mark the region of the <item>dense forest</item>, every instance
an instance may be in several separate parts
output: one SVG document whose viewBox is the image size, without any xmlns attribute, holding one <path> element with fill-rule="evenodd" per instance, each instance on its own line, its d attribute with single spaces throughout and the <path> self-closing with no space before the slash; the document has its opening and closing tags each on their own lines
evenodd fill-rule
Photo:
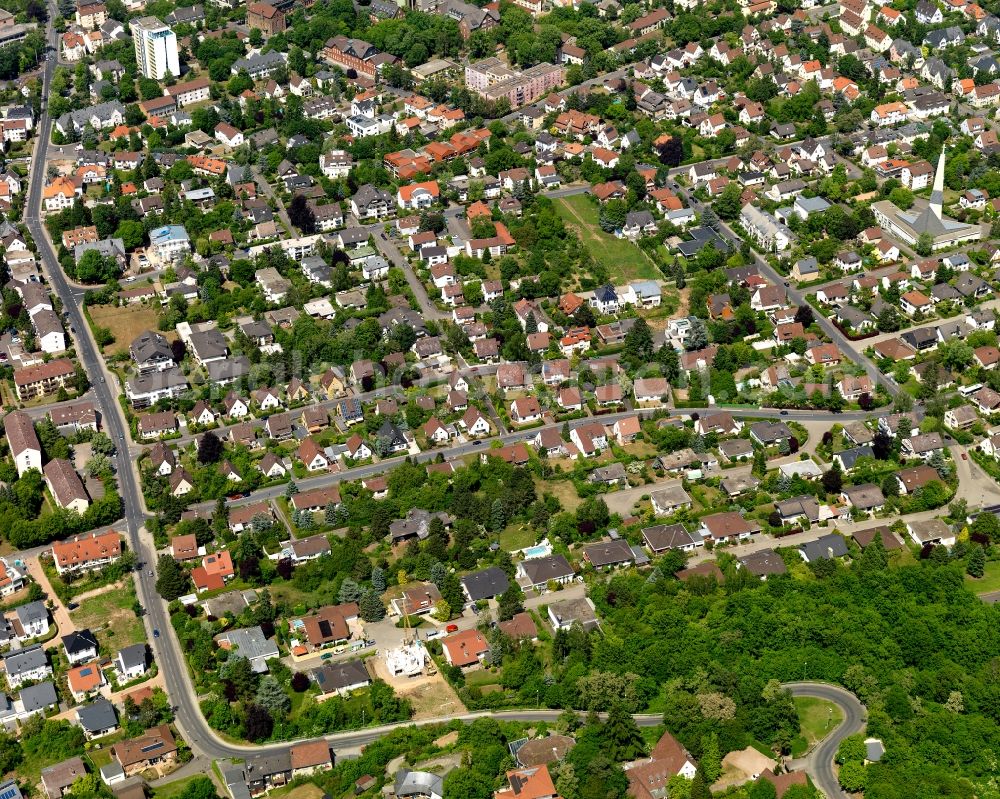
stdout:
<svg viewBox="0 0 1000 799">
<path fill-rule="evenodd" d="M 636 704 L 664 710 L 667 725 L 696 755 L 714 733 L 723 752 L 747 745 L 750 736 L 784 747 L 788 728 L 779 703 L 766 701 L 768 681 L 806 678 L 843 684 L 858 695 L 869 710 L 868 733 L 884 740 L 888 756 L 880 763 L 867 766 L 863 777 L 867 799 L 918 799 L 925 797 L 995 795 L 996 754 L 1000 751 L 1000 656 L 997 609 L 984 604 L 963 584 L 963 565 L 940 550 L 918 563 L 890 567 L 881 545 L 872 545 L 848 567 L 828 567 L 760 583 L 737 577 L 719 588 L 713 581 L 682 584 L 656 569 L 651 577 L 626 572 L 592 588 L 591 595 L 605 620 L 605 636 L 592 637 L 588 670 L 638 675 L 637 690 L 649 692 Z"/>
</svg>

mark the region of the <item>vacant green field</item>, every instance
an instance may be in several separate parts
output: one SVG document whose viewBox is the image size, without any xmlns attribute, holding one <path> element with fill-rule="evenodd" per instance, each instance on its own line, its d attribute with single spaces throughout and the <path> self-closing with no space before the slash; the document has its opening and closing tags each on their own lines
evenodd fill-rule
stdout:
<svg viewBox="0 0 1000 799">
<path fill-rule="evenodd" d="M 798 757 L 804 754 L 829 734 L 843 719 L 843 715 L 840 709 L 831 702 L 811 697 L 795 697 L 793 701 L 800 717 L 800 736 L 792 742 L 792 756 Z"/>
<path fill-rule="evenodd" d="M 556 209 L 566 224 L 576 231 L 594 259 L 607 269 L 612 282 L 619 285 L 635 279 L 654 279 L 660 276 L 659 270 L 649 257 L 636 245 L 624 239 L 617 239 L 614 235 L 606 233 L 599 228 L 599 212 L 586 195 L 574 195 L 554 200 Z"/>
<path fill-rule="evenodd" d="M 136 599 L 133 585 L 130 581 L 124 585 L 113 588 L 102 594 L 83 600 L 78 609 L 70 612 L 71 617 L 78 628 L 90 628 L 106 646 L 111 653 L 131 644 L 140 643 L 146 641 L 146 634 L 141 620 L 136 616 L 132 606 Z"/>
<path fill-rule="evenodd" d="M 980 578 L 965 577 L 966 585 L 977 594 L 982 594 L 996 591 L 1000 591 L 1000 560 L 986 563 L 984 577 Z"/>
</svg>

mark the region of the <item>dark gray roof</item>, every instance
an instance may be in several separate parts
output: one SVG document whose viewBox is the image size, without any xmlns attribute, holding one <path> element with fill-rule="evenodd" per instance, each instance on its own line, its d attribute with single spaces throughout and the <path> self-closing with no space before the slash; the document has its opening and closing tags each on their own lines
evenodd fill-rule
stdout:
<svg viewBox="0 0 1000 799">
<path fill-rule="evenodd" d="M 49 706 L 58 704 L 58 699 L 54 685 L 50 680 L 21 689 L 20 698 L 24 708 L 25 712 L 31 712 L 49 707 Z"/>
<path fill-rule="evenodd" d="M 352 198 L 353 202 L 360 208 L 365 208 L 375 202 L 384 202 L 393 205 L 395 201 L 388 193 L 369 184 L 363 184 L 358 190 Z M 367 241 L 367 233 L 365 239 Z"/>
<path fill-rule="evenodd" d="M 114 706 L 104 697 L 90 704 L 77 708 L 77 716 L 81 727 L 88 732 L 96 732 L 117 727 L 118 721 Z"/>
<path fill-rule="evenodd" d="M 325 694 L 353 686 L 370 682 L 371 678 L 362 660 L 351 660 L 323 666 L 313 672 L 314 679 Z"/>
<path fill-rule="evenodd" d="M 72 632 L 62 637 L 62 642 L 68 654 L 71 654 L 86 651 L 91 648 L 98 649 L 98 644 L 97 639 L 89 629 Z"/>
<path fill-rule="evenodd" d="M 544 557 L 527 560 L 522 563 L 521 567 L 527 576 L 532 585 L 540 585 L 551 579 L 559 580 L 576 574 L 564 555 L 553 555 Z"/>
<path fill-rule="evenodd" d="M 135 644 L 121 649 L 118 653 L 118 658 L 123 664 L 125 668 L 140 665 L 145 666 L 147 661 L 147 650 L 145 644 Z"/>
<path fill-rule="evenodd" d="M 772 549 L 768 548 L 747 555 L 738 559 L 742 566 L 755 576 L 762 577 L 787 573 L 787 568 L 781 557 Z"/>
<path fill-rule="evenodd" d="M 244 377 L 250 373 L 251 364 L 247 356 L 232 357 L 222 361 L 214 361 L 205 366 L 209 379 L 213 382 L 231 382 Z"/>
<path fill-rule="evenodd" d="M 791 431 L 784 422 L 768 422 L 758 422 L 751 425 L 751 431 L 756 438 L 760 441 L 766 443 L 776 442 L 785 439 L 790 439 L 793 435 Z"/>
<path fill-rule="evenodd" d="M 472 602 L 497 596 L 505 592 L 509 586 L 507 574 L 497 567 L 490 567 L 482 571 L 467 575 L 460 579 Z"/>
<path fill-rule="evenodd" d="M 845 557 L 849 552 L 844 538 L 838 534 L 830 533 L 814 541 L 808 542 L 799 547 L 800 551 L 810 563 L 818 560 Z"/>
<path fill-rule="evenodd" d="M 405 437 L 397 425 L 389 420 L 386 420 L 380 427 L 377 434 L 378 437 L 387 440 L 393 448 L 407 446 Z"/>
<path fill-rule="evenodd" d="M 864 445 L 846 450 L 839 453 L 835 453 L 846 470 L 853 468 L 858 459 L 862 457 L 874 457 L 874 452 L 871 446 Z"/>
<path fill-rule="evenodd" d="M 596 567 L 614 565 L 632 562 L 634 558 L 633 553 L 627 542 L 621 539 L 601 542 L 586 546 L 584 550 L 587 560 Z"/>
<path fill-rule="evenodd" d="M 170 343 L 162 334 L 152 331 L 145 331 L 135 338 L 130 345 L 130 349 L 137 363 L 153 360 L 172 360 L 172 352 Z"/>
<path fill-rule="evenodd" d="M 192 333 L 190 337 L 190 345 L 201 360 L 225 356 L 228 351 L 228 345 L 224 336 L 218 329 L 213 329 Z"/>
<path fill-rule="evenodd" d="M 249 781 L 259 780 L 269 776 L 291 771 L 291 759 L 290 750 L 286 749 L 272 754 L 265 754 L 255 755 L 247 758 L 245 765 L 245 771 Z"/>
<path fill-rule="evenodd" d="M 669 549 L 680 548 L 690 546 L 700 540 L 700 536 L 696 537 L 686 530 L 683 524 L 677 523 L 673 524 L 664 524 L 643 528 L 642 533 L 647 544 L 654 553 Z"/>
</svg>

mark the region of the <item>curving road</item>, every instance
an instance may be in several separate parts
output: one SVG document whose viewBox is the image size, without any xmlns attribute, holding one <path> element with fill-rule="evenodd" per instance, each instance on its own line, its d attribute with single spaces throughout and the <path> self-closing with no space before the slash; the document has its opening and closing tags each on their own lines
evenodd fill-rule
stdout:
<svg viewBox="0 0 1000 799">
<path fill-rule="evenodd" d="M 848 794 L 841 789 L 834 768 L 834 760 L 840 744 L 846 737 L 861 732 L 865 727 L 867 716 L 866 709 L 854 694 L 839 686 L 825 683 L 805 682 L 784 683 L 793 696 L 817 698 L 831 702 L 839 707 L 844 715 L 843 721 L 804 758 L 800 761 L 816 786 L 823 792 L 828 799 L 848 799 Z"/>
</svg>

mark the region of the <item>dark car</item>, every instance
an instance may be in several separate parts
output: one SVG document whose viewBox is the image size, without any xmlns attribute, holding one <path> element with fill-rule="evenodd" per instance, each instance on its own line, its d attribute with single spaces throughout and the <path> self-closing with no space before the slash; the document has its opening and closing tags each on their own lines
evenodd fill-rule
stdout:
<svg viewBox="0 0 1000 799">
<path fill-rule="evenodd" d="M 154 628 L 153 632 L 154 638 L 159 638 L 160 636 L 160 632 L 158 628 Z"/>
</svg>

